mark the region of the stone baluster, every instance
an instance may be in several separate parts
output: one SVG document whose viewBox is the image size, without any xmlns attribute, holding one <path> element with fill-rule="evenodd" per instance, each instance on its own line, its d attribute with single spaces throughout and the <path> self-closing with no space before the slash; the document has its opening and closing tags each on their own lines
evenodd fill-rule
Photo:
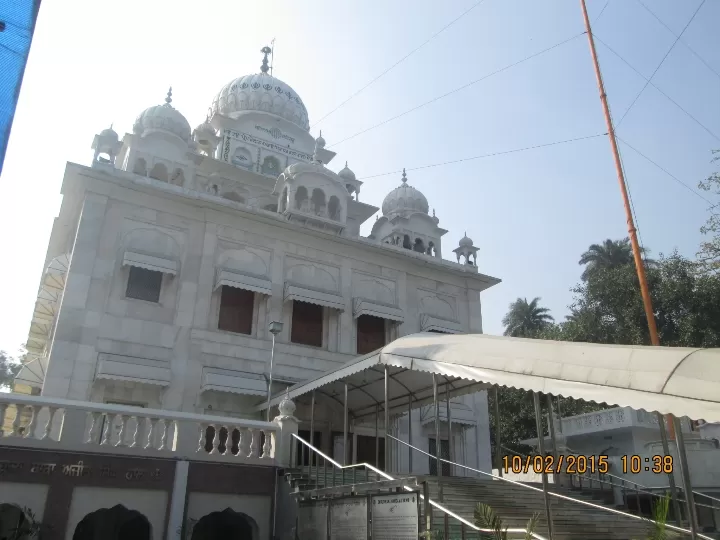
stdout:
<svg viewBox="0 0 720 540">
<path fill-rule="evenodd" d="M 262 451 L 263 450 L 261 458 L 266 459 L 273 457 L 271 455 L 273 447 L 271 439 L 273 438 L 275 432 L 270 430 L 264 430 L 265 439 Z"/>
<path fill-rule="evenodd" d="M 22 413 L 25 407 L 22 405 L 16 404 L 16 416 L 12 426 L 12 431 L 10 436 L 15 437 L 20 436 L 20 426 Z"/>
<path fill-rule="evenodd" d="M 132 435 L 132 440 L 129 446 L 131 448 L 137 448 L 138 442 L 137 443 L 141 420 L 138 416 L 134 415 L 129 418 L 135 422 L 135 426 Z"/>
<path fill-rule="evenodd" d="M 119 416 L 120 425 L 120 429 L 118 433 L 118 438 L 114 445 L 116 447 L 120 446 L 124 446 L 124 442 L 126 426 L 128 417 L 127 415 L 121 415 L 120 414 L 116 415 L 117 419 Z"/>
<path fill-rule="evenodd" d="M 112 427 L 112 423 L 110 415 L 107 413 L 102 413 L 103 421 L 103 428 L 102 439 L 100 445 L 102 446 L 106 446 L 110 444 L 111 433 Z"/>
<path fill-rule="evenodd" d="M 50 439 L 50 434 L 52 429 L 55 416 L 58 410 L 58 407 L 48 406 L 49 417 L 47 423 L 45 426 L 41 440 L 46 440 Z M 95 421 L 95 415 L 93 415 L 93 424 L 91 424 L 91 432 Z"/>
<path fill-rule="evenodd" d="M 146 443 L 144 447 L 145 449 L 154 448 L 154 442 L 153 440 L 155 436 L 155 431 L 157 420 L 156 418 L 147 418 L 146 422 L 149 426 Z"/>
<path fill-rule="evenodd" d="M 200 423 L 200 432 L 199 436 L 197 452 L 199 453 L 205 451 L 205 443 L 208 429 L 209 425 L 204 423 Z"/>
<path fill-rule="evenodd" d="M 238 456 L 246 457 L 250 454 L 251 440 L 252 435 L 250 429 L 246 428 L 239 428 L 239 433 L 240 435 L 238 445 Z"/>
<path fill-rule="evenodd" d="M 226 430 L 227 436 L 225 442 L 225 447 L 226 445 L 225 451 L 221 454 L 224 456 L 228 456 L 232 455 L 232 432 L 234 428 L 230 425 L 226 425 L 222 427 Z"/>
<path fill-rule="evenodd" d="M 214 431 L 214 437 L 212 443 L 212 447 L 209 453 L 210 454 L 215 454 L 219 452 L 218 447 L 219 449 L 220 440 L 219 436 L 220 430 L 219 426 L 215 425 L 216 424 L 211 424 L 210 427 L 213 427 Z"/>
<path fill-rule="evenodd" d="M 258 457 L 257 450 L 259 439 L 260 431 L 257 429 L 247 428 L 247 435 L 250 442 L 247 457 L 250 458 Z"/>
<path fill-rule="evenodd" d="M 93 444 L 95 437 L 95 431 L 98 424 L 98 419 L 102 418 L 102 414 L 97 412 L 87 412 L 90 419 L 90 423 L 84 443 L 87 444 Z M 52 414 L 50 420 L 47 425 L 50 426 L 52 422 Z M 46 431 L 50 428 L 46 427 Z"/>
<path fill-rule="evenodd" d="M 3 427 L 4 427 L 6 410 L 8 405 L 6 404 L 8 403 L 0 403 L 0 436 L 4 436 L 5 435 Z"/>
<path fill-rule="evenodd" d="M 31 418 L 29 423 L 26 428 L 24 435 L 23 433 L 24 438 L 36 438 L 34 432 L 36 427 L 39 411 L 40 413 L 40 407 L 36 405 L 30 405 L 31 413 Z"/>
<path fill-rule="evenodd" d="M 166 447 L 169 428 L 165 419 L 159 419 L 161 426 L 162 431 L 161 432 L 160 443 L 157 449 L 161 451 L 168 449 Z"/>
</svg>

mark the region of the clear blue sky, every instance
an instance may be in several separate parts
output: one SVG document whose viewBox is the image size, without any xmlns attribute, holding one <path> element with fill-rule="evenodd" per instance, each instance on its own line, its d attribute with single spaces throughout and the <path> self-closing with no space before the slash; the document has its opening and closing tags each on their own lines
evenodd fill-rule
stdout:
<svg viewBox="0 0 720 540">
<path fill-rule="evenodd" d="M 276 37 L 275 75 L 290 84 L 307 103 L 311 124 L 476 2 L 456 0 L 440 4 L 429 0 L 305 1 L 232 2 L 209 0 L 201 4 L 163 1 L 66 0 L 42 5 L 0 187 L 0 247 L 6 258 L 0 273 L 0 295 L 5 300 L 0 329 L 0 347 L 13 353 L 25 339 L 52 221 L 60 202 L 59 191 L 66 160 L 89 164 L 93 135 L 114 121 L 117 132 L 128 132 L 137 113 L 162 101 L 169 85 L 174 86 L 174 105 L 195 125 L 201 122 L 217 90 L 236 76 L 259 71 L 261 47 Z M 358 177 L 602 133 L 605 129 L 586 38 L 582 36 L 550 52 L 335 147 L 333 143 L 446 92 L 584 31 L 577 0 L 486 0 L 457 23 L 320 124 L 329 146 L 339 154 L 331 166 L 339 170 L 347 159 Z M 408 173 L 410 183 L 424 192 L 448 233 L 443 240 L 446 258 L 466 230 L 480 248 L 479 270 L 504 281 L 483 295 L 485 332 L 502 333 L 501 318 L 514 298 L 539 296 L 560 320 L 572 298 L 570 289 L 579 279 L 578 257 L 592 243 L 626 236 L 626 224 L 607 138 L 595 139 Z M 711 172 L 711 151 L 719 142 L 649 86 L 620 127 L 619 135 L 692 187 Z M 630 150 L 623 152 L 643 242 L 655 254 L 677 250 L 693 257 L 702 238 L 698 230 L 707 217 L 707 204 Z M 651 75 L 676 38 L 634 0 L 611 0 L 593 30 L 645 76 Z M 716 134 L 720 134 L 720 79 L 679 42 L 652 81 Z M 720 1 L 708 0 L 682 38 L 720 73 Z M 608 94 L 615 117 L 619 119 L 645 81 L 598 43 Z M 643 0 L 676 34 L 682 31 L 701 0 Z M 398 174 L 366 180 L 360 199 L 379 206 L 385 194 L 401 181 Z M 588 0 L 592 20 L 598 16 L 606 0 Z"/>
</svg>

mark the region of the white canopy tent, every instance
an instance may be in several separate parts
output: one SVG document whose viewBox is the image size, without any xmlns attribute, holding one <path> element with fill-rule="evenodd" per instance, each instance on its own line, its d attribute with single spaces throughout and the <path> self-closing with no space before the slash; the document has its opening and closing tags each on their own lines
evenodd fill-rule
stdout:
<svg viewBox="0 0 720 540">
<path fill-rule="evenodd" d="M 373 353 L 359 358 L 311 380 L 291 386 L 288 397 L 293 398 L 315 390 L 342 403 L 345 383 L 348 383 L 348 411 L 356 419 L 374 415 L 377 405 L 384 409 L 385 389 L 384 367 L 388 367 L 388 406 L 390 414 L 405 412 L 411 396 L 414 407 L 433 401 L 431 373 L 439 375 L 439 394 L 444 398 L 446 386 L 450 396 L 471 393 L 493 385 L 520 388 L 531 391 L 672 414 L 710 422 L 720 421 L 720 349 L 708 349 L 606 345 L 501 337 L 478 334 L 452 335 L 421 333 L 401 338 Z M 279 403 L 284 395 L 276 395 L 270 402 L 271 408 Z M 267 409 L 264 402 L 257 410 Z"/>
</svg>

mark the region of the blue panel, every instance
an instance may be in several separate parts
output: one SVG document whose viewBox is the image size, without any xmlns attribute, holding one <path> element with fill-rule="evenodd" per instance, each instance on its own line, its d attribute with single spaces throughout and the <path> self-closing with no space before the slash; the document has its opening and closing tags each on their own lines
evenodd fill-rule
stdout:
<svg viewBox="0 0 720 540">
<path fill-rule="evenodd" d="M 40 0 L 0 0 L 0 173 L 1 175 L 6 149 L 30 47 L 40 2 Z"/>
</svg>

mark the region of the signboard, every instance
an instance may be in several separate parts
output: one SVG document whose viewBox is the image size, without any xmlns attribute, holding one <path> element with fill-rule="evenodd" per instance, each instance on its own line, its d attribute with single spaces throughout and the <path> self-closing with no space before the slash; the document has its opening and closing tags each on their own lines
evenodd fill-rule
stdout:
<svg viewBox="0 0 720 540">
<path fill-rule="evenodd" d="M 416 540 L 419 534 L 418 525 L 418 493 L 398 493 L 389 495 L 376 496 L 372 498 L 372 540 Z"/>
<path fill-rule="evenodd" d="M 330 540 L 367 540 L 368 536 L 368 520 L 367 497 L 356 497 L 354 498 L 339 499 L 332 502 L 330 509 Z"/>
<path fill-rule="evenodd" d="M 298 510 L 298 540 L 323 540 L 327 538 L 328 501 L 317 501 L 311 503 L 301 504 Z"/>
</svg>

